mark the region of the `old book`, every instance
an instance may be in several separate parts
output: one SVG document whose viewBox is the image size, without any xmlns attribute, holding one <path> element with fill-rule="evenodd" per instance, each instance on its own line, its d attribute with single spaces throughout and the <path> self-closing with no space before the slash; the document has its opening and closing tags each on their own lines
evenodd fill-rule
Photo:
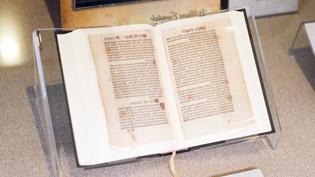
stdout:
<svg viewBox="0 0 315 177">
<path fill-rule="evenodd" d="M 183 150 L 202 145 L 259 134 L 272 132 L 273 128 L 261 83 L 258 69 L 246 21 L 245 11 L 232 11 L 223 13 L 172 21 L 155 26 L 145 24 L 100 28 L 79 29 L 65 34 L 57 34 L 60 56 L 77 155 L 78 165 L 87 166 L 124 160 L 132 158 L 156 154 L 163 154 L 176 150 Z"/>
</svg>

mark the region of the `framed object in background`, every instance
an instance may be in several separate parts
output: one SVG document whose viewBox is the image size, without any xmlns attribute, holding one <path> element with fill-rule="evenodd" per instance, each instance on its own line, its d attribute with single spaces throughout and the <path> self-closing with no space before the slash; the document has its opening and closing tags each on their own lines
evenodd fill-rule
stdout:
<svg viewBox="0 0 315 177">
<path fill-rule="evenodd" d="M 243 7 L 250 7 L 252 12 L 254 16 L 258 17 L 262 16 L 266 16 L 279 14 L 295 12 L 299 10 L 298 9 L 299 0 L 285 0 L 287 1 L 279 0 L 222 0 L 221 2 L 223 6 L 227 8 L 232 9 Z"/>
<path fill-rule="evenodd" d="M 120 25 L 133 24 L 146 23 L 155 24 L 171 20 L 188 17 L 201 15 L 206 15 L 207 13 L 216 12 L 221 9 L 221 0 L 198 0 L 198 2 L 194 1 L 170 0 L 171 1 L 157 0 L 140 3 L 131 3 L 123 4 L 116 6 L 110 6 L 98 8 L 93 8 L 78 10 L 73 10 L 73 0 L 60 0 L 61 22 L 62 27 L 65 28 L 93 27 L 98 26 L 109 26 Z"/>
<path fill-rule="evenodd" d="M 151 1 L 155 1 L 153 0 L 73 0 L 73 6 L 75 10 L 86 8 L 97 7 L 110 6 L 124 4 L 129 3 L 144 2 Z"/>
</svg>

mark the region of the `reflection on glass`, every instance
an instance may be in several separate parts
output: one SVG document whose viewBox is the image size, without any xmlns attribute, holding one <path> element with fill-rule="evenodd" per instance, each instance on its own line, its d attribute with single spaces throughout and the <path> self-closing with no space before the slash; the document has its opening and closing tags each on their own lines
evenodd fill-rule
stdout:
<svg viewBox="0 0 315 177">
<path fill-rule="evenodd" d="M 15 24 L 14 18 L 8 14 L 3 14 L 5 15 L 1 16 L 0 23 L 0 67 L 7 67 L 21 65 L 23 62 L 20 52 L 21 53 L 20 43 L 17 31 L 17 27 Z"/>
<path fill-rule="evenodd" d="M 1 65 L 10 66 L 15 65 L 19 63 L 20 63 L 18 58 L 19 54 L 19 48 L 16 39 L 13 38 L 15 37 L 9 36 L 8 36 L 1 39 L 0 44 L 1 63 Z"/>
</svg>

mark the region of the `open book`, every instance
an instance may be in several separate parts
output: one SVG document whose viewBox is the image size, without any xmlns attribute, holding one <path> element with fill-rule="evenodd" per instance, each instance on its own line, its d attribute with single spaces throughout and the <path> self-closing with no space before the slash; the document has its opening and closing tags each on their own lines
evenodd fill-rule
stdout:
<svg viewBox="0 0 315 177">
<path fill-rule="evenodd" d="M 57 35 L 62 66 L 78 162 L 79 166 L 86 166 L 112 162 L 148 155 L 169 153 L 174 150 L 184 150 L 201 145 L 258 134 L 272 132 L 273 128 L 261 83 L 251 42 L 244 12 L 236 11 L 231 11 L 224 13 L 177 20 L 154 26 L 145 24 L 100 28 L 80 29 L 64 34 Z"/>
</svg>

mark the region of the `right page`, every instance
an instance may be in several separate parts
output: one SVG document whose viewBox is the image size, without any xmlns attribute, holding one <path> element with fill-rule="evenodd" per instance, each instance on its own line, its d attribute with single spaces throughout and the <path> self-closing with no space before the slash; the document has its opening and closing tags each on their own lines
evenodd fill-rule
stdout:
<svg viewBox="0 0 315 177">
<path fill-rule="evenodd" d="M 184 137 L 189 146 L 202 144 L 245 136 L 271 130 L 269 119 L 264 100 L 259 79 L 256 68 L 255 61 L 247 31 L 245 20 L 243 12 L 232 11 L 230 12 L 201 17 L 180 20 L 159 25 L 158 27 L 161 32 L 173 85 L 175 92 L 177 108 Z"/>
</svg>

